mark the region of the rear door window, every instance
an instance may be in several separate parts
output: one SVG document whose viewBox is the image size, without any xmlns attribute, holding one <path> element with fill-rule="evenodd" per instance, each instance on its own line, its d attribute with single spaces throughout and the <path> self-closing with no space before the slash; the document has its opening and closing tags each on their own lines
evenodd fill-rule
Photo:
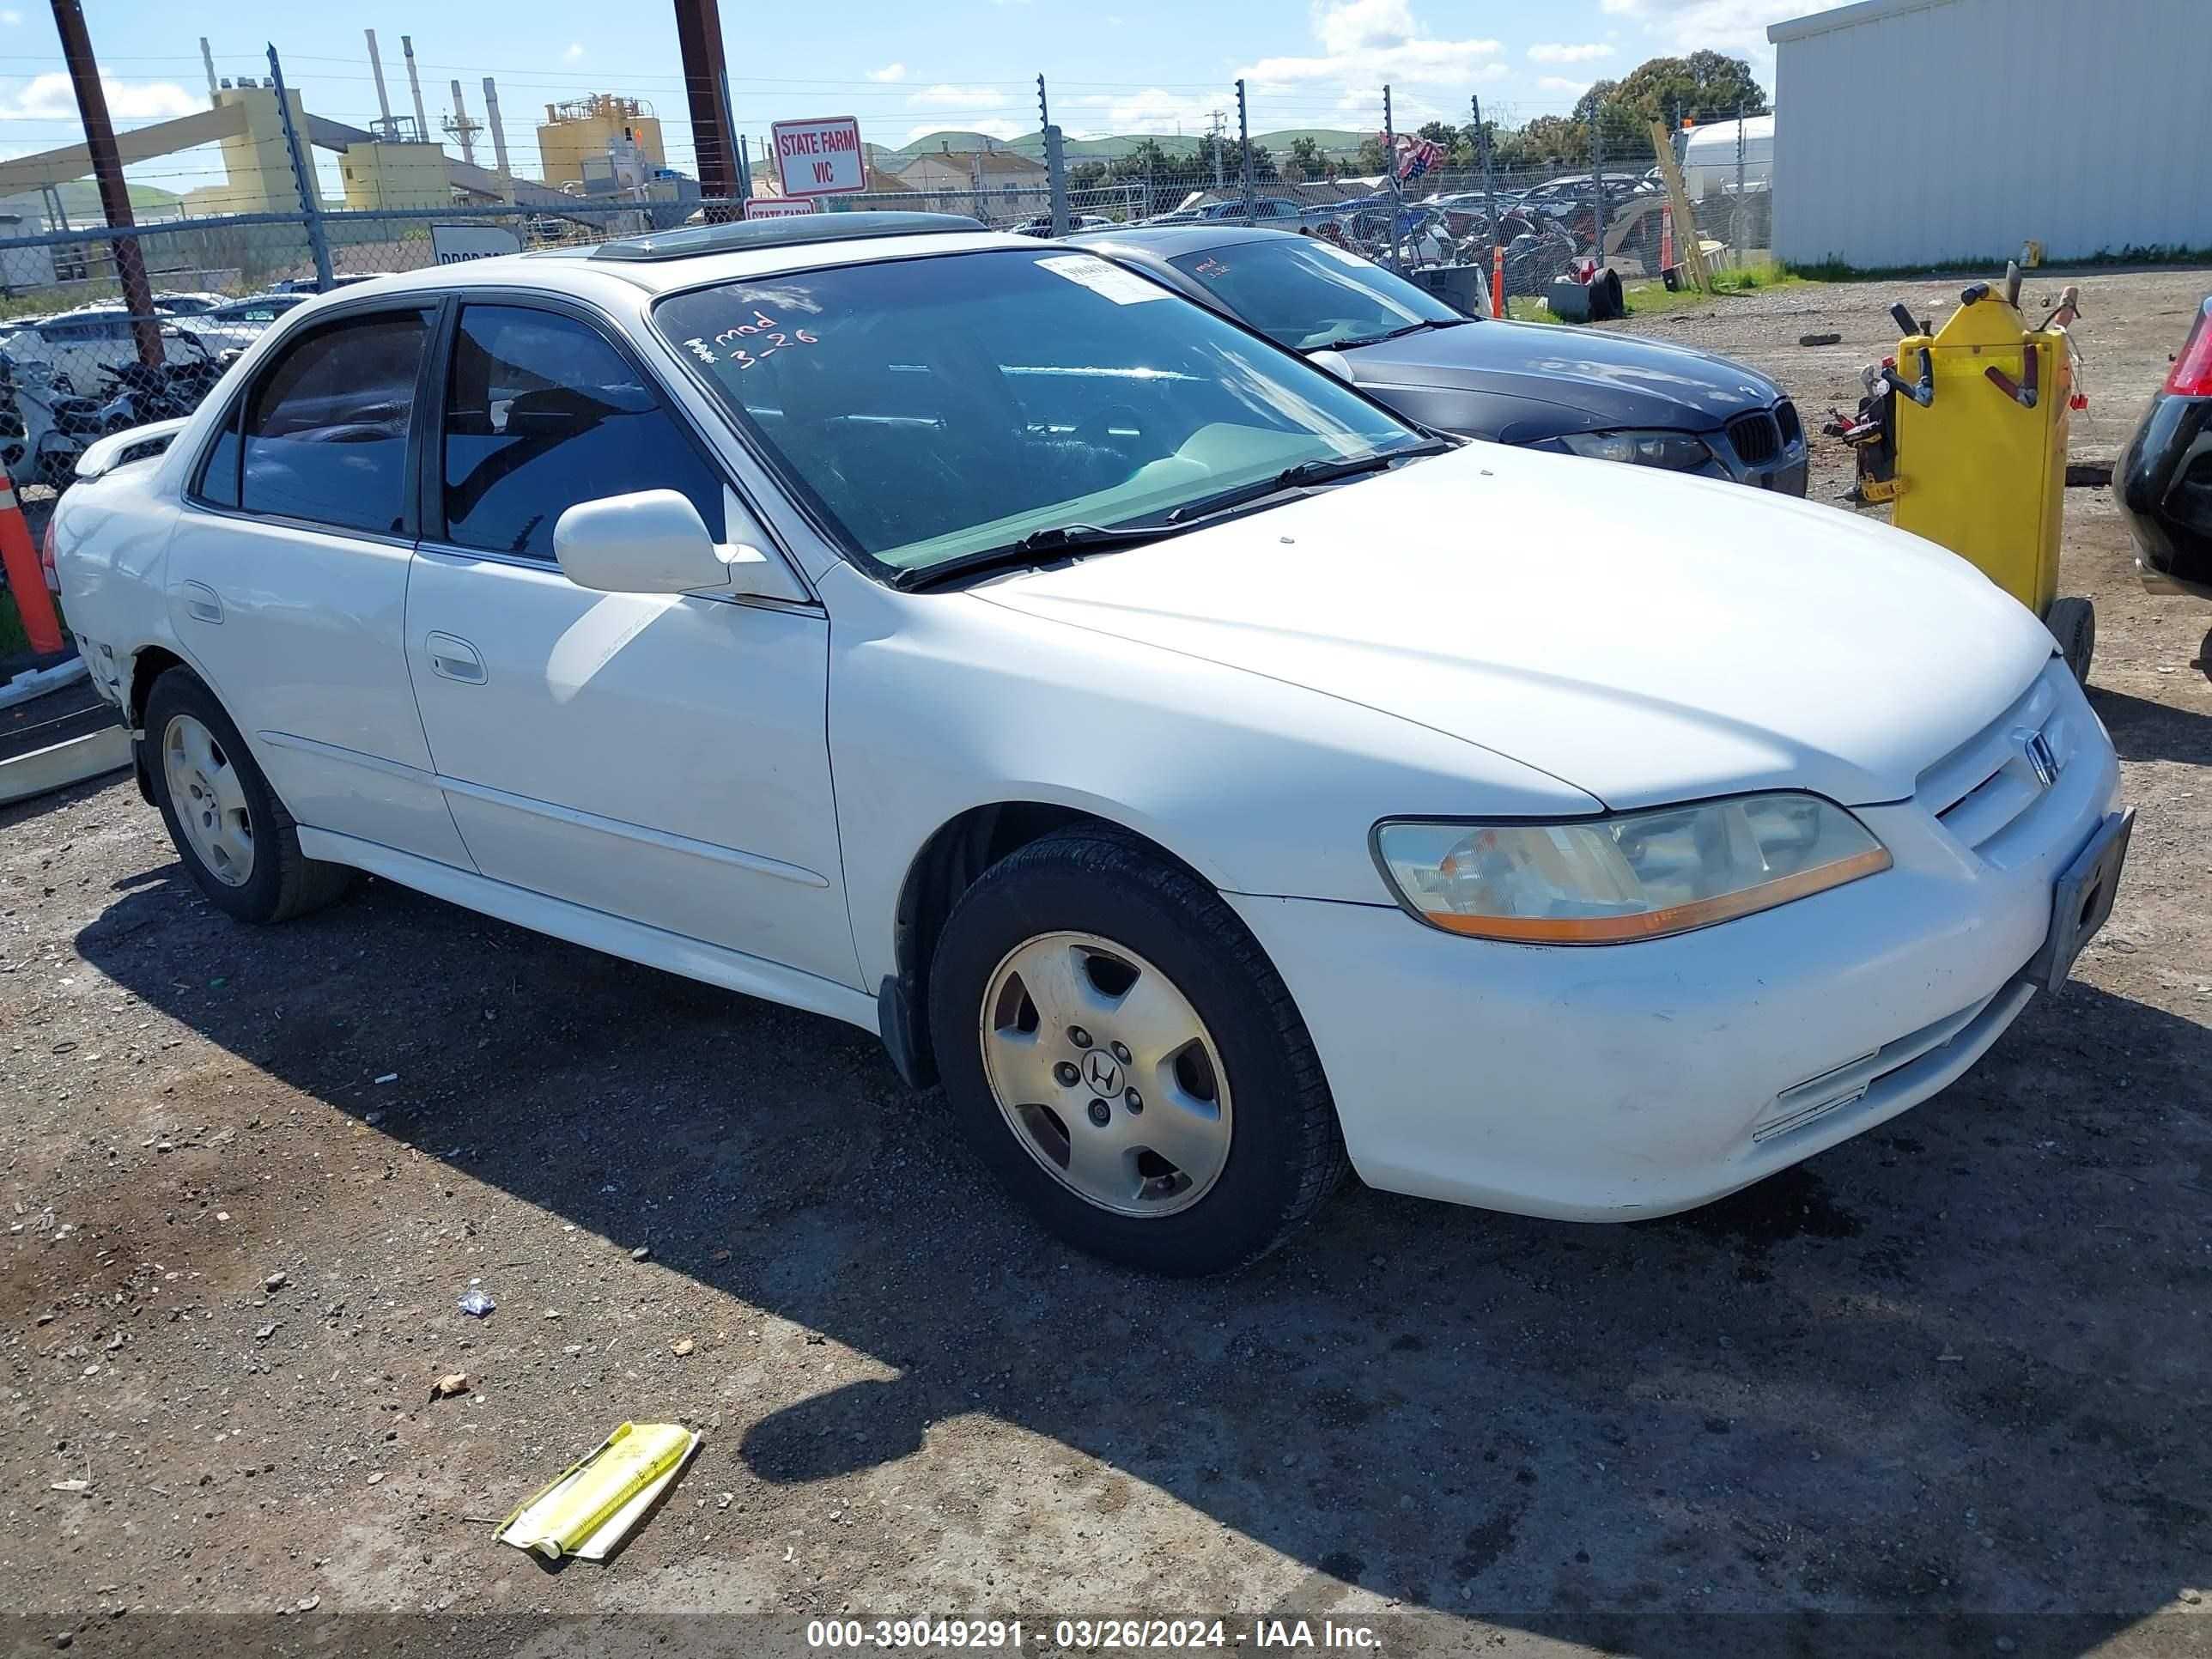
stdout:
<svg viewBox="0 0 2212 1659">
<path fill-rule="evenodd" d="M 311 331 L 289 347 L 254 387 L 245 415 L 240 504 L 247 512 L 296 519 L 335 528 L 394 535 L 404 532 L 408 436 L 422 362 L 430 332 L 432 312 L 412 309 L 342 319 Z"/>
</svg>

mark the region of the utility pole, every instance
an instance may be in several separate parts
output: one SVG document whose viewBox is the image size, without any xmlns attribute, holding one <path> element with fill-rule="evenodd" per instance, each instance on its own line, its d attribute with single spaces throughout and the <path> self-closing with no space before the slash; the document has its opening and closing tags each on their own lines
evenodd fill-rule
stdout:
<svg viewBox="0 0 2212 1659">
<path fill-rule="evenodd" d="M 1382 89 L 1383 113 L 1383 145 L 1390 217 L 1387 266 L 1395 272 L 1401 270 L 1402 263 L 1399 248 L 1401 191 L 1395 155 L 1395 141 L 1391 89 L 1387 83 Z"/>
<path fill-rule="evenodd" d="M 80 0 L 52 0 L 52 9 L 86 135 L 87 146 L 106 222 L 112 228 L 129 230 L 135 223 L 105 96 Z M 139 240 L 133 236 L 118 236 L 112 244 L 118 277 L 131 318 L 135 341 L 142 364 L 160 368 L 166 360 Z"/>
<path fill-rule="evenodd" d="M 1041 73 L 1036 76 L 1041 125 L 1048 174 L 1050 234 L 1056 238 L 1066 234 L 1070 226 L 1062 137 L 1059 130 L 1050 122 L 1045 76 Z"/>
<path fill-rule="evenodd" d="M 702 194 L 711 204 L 742 199 L 732 138 L 732 126 L 722 32 L 717 0 L 675 0 L 675 16 Z M 718 213 L 709 207 L 708 220 L 727 217 L 727 208 Z"/>
<path fill-rule="evenodd" d="M 1241 178 L 1243 202 L 1243 221 L 1248 227 L 1254 220 L 1254 193 L 1253 165 L 1249 137 L 1245 82 L 1240 76 L 1235 83 L 1240 142 Z"/>
<path fill-rule="evenodd" d="M 270 43 L 267 52 L 283 132 L 286 142 L 320 292 L 328 292 L 333 285 L 333 270 L 321 214 L 321 203 L 312 166 L 292 117 L 288 92 L 285 88 L 276 49 Z"/>
<path fill-rule="evenodd" d="M 1212 155 L 1213 185 L 1217 193 L 1221 190 L 1224 181 L 1222 148 L 1224 112 L 1218 107 L 1209 112 L 1209 134 Z"/>
<path fill-rule="evenodd" d="M 1482 173 L 1486 210 L 1494 238 L 1498 230 L 1498 216 L 1489 136 L 1481 118 L 1479 95 L 1471 95 L 1471 108 L 1476 146 Z"/>
</svg>

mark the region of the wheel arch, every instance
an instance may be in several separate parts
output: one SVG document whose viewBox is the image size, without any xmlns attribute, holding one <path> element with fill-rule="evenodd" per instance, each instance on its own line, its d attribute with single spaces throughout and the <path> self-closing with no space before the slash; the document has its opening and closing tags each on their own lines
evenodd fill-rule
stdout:
<svg viewBox="0 0 2212 1659">
<path fill-rule="evenodd" d="M 172 667 L 182 667 L 197 673 L 184 658 L 160 645 L 149 645 L 138 651 L 132 659 L 131 678 L 125 691 L 125 724 L 134 734 L 141 731 L 148 698 L 156 680 Z M 132 745 L 134 778 L 142 798 L 149 806 L 155 803 L 144 742 L 134 739 Z"/>
<path fill-rule="evenodd" d="M 928 1032 L 927 999 L 928 969 L 944 924 L 963 893 L 992 867 L 1024 847 L 1056 831 L 1081 823 L 1109 830 L 1211 887 L 1218 885 L 1202 871 L 1152 837 L 1095 810 L 1045 800 L 1014 799 L 971 806 L 944 823 L 927 838 L 909 864 L 900 890 L 893 924 L 896 973 L 878 988 L 880 1024 L 886 1045 L 904 1080 L 915 1087 L 928 1086 L 937 1077 Z"/>
</svg>

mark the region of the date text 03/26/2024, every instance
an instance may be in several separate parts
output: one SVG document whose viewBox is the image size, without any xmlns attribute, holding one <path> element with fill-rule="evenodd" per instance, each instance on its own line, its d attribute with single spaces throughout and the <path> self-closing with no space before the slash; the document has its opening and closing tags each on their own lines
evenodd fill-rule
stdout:
<svg viewBox="0 0 2212 1659">
<path fill-rule="evenodd" d="M 1062 1619 L 1030 1623 L 1017 1620 L 819 1620 L 808 1622 L 806 1644 L 817 1651 L 881 1650 L 999 1651 L 1230 1650 L 1378 1652 L 1383 1645 L 1373 1626 L 1328 1620 L 1282 1619 L 1229 1620 L 1224 1619 Z"/>
</svg>

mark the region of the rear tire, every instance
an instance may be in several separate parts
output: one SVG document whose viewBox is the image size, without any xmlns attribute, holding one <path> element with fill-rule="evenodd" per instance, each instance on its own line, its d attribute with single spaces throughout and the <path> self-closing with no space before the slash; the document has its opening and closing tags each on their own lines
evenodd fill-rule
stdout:
<svg viewBox="0 0 2212 1659">
<path fill-rule="evenodd" d="M 211 691 L 188 670 L 173 667 L 159 676 L 148 696 L 143 719 L 146 763 L 154 799 L 184 865 L 208 901 L 235 919 L 258 925 L 282 921 L 329 903 L 344 893 L 353 873 L 343 866 L 307 859 L 301 850 L 294 820 L 271 789 L 236 727 Z"/>
<path fill-rule="evenodd" d="M 1267 1253 L 1310 1218 L 1341 1178 L 1346 1159 L 1332 1099 L 1314 1046 L 1287 989 L 1243 922 L 1213 890 L 1121 832 L 1097 824 L 1073 826 L 1030 843 L 987 872 L 960 898 L 939 937 L 927 996 L 933 1049 L 953 1115 L 986 1165 L 1053 1233 L 1089 1252 L 1154 1273 L 1192 1276 L 1229 1271 Z"/>
</svg>

